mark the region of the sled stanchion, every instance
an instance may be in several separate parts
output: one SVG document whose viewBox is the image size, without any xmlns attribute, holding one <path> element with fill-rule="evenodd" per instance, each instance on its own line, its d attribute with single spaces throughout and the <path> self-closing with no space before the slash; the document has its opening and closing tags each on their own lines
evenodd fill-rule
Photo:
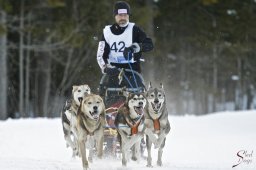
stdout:
<svg viewBox="0 0 256 170">
<path fill-rule="evenodd" d="M 134 89 L 131 83 L 128 78 L 125 74 L 124 72 L 122 75 L 126 80 L 131 88 Z M 121 73 L 120 69 L 119 70 Z M 122 70 L 123 70 L 123 69 L 122 68 Z"/>
<path fill-rule="evenodd" d="M 123 79 L 124 73 L 124 69 L 121 69 L 121 70 L 118 76 L 119 81 L 119 85 L 120 85 Z"/>
<path fill-rule="evenodd" d="M 130 61 L 128 61 L 128 64 L 132 72 L 132 73 L 136 87 L 138 88 L 138 86 L 137 81 L 135 77 L 134 72 L 131 66 Z M 128 54 L 129 56 L 130 51 Z"/>
</svg>

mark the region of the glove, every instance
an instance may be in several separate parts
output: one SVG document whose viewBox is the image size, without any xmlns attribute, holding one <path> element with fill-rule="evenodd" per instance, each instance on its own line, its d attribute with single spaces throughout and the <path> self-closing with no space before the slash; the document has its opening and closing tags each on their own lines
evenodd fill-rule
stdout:
<svg viewBox="0 0 256 170">
<path fill-rule="evenodd" d="M 133 53 L 134 51 L 132 46 L 128 47 L 125 47 L 123 54 L 125 59 L 128 60 L 128 61 L 132 59 L 133 55 Z"/>
<path fill-rule="evenodd" d="M 133 56 L 133 53 L 138 53 L 140 51 L 140 47 L 138 43 L 134 43 L 129 47 L 125 47 L 123 54 L 125 59 L 127 60 L 131 60 Z"/>
<path fill-rule="evenodd" d="M 108 67 L 104 68 L 104 73 L 105 73 L 112 76 L 116 75 L 120 74 L 119 73 L 118 69 L 114 67 L 115 68 L 111 68 Z"/>
</svg>

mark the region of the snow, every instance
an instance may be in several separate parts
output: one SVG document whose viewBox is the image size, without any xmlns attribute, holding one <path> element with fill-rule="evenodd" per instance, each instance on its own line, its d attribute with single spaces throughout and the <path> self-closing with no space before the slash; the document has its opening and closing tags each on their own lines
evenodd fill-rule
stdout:
<svg viewBox="0 0 256 170">
<path fill-rule="evenodd" d="M 146 170 L 150 169 L 159 170 L 207 170 L 246 169 L 256 169 L 256 111 L 241 111 L 239 112 L 228 112 L 216 113 L 204 116 L 185 116 L 181 117 L 177 116 L 170 116 L 169 118 L 172 128 L 170 133 L 167 138 L 166 145 L 163 155 L 163 167 L 156 167 L 156 160 L 157 150 L 153 149 L 153 168 L 146 168 L 146 160 L 141 159 L 139 163 L 130 161 L 127 167 L 123 168 L 120 159 L 106 158 L 100 160 L 95 158 L 93 163 L 88 164 L 92 170 L 117 170 L 122 169 L 128 170 L 139 169 Z M 82 170 L 82 164 L 80 158 L 71 158 L 71 149 L 66 147 L 61 125 L 61 120 L 58 118 L 54 119 L 39 118 L 35 119 L 25 119 L 0 121 L 0 170 Z M 244 150 L 248 153 L 252 152 L 251 156 L 244 157 L 243 162 L 233 169 L 233 165 L 238 163 L 239 159 L 237 154 L 240 150 Z"/>
</svg>

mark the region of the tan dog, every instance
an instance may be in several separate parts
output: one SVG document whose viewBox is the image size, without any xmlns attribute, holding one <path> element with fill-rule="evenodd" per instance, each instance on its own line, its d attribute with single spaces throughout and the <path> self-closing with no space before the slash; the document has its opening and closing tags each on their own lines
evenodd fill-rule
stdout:
<svg viewBox="0 0 256 170">
<path fill-rule="evenodd" d="M 85 85 L 73 86 L 72 91 L 72 98 L 69 100 L 67 100 L 65 105 L 62 110 L 61 115 L 62 124 L 64 133 L 64 137 L 66 141 L 67 146 L 69 146 L 72 148 L 73 152 L 72 158 L 79 154 L 78 152 L 77 137 L 77 130 L 76 126 L 77 122 L 77 112 L 80 105 L 80 101 L 82 101 L 85 96 L 91 93 L 90 87 L 88 85 L 84 84 Z"/>
<path fill-rule="evenodd" d="M 88 162 L 86 154 L 86 148 L 89 148 L 89 160 L 92 160 L 92 155 L 94 146 L 95 146 L 98 153 L 97 154 L 98 157 L 101 158 L 103 154 L 104 129 L 105 123 L 106 125 L 105 116 L 105 106 L 103 100 L 99 95 L 91 94 L 82 99 L 81 106 L 80 106 L 77 117 L 78 119 L 77 125 L 78 135 L 78 143 L 82 159 L 83 169 L 86 170 L 88 169 Z"/>
</svg>

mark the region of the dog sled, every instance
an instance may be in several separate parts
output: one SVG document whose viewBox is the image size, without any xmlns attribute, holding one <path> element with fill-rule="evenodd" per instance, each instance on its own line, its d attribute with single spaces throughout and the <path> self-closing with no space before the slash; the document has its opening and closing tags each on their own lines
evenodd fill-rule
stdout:
<svg viewBox="0 0 256 170">
<path fill-rule="evenodd" d="M 135 71 L 128 69 L 118 69 L 117 74 L 113 75 L 103 74 L 100 82 L 99 91 L 100 94 L 103 98 L 105 103 L 106 109 L 106 118 L 107 124 L 104 131 L 104 151 L 106 155 L 117 157 L 121 157 L 121 152 L 120 145 L 117 139 L 117 132 L 116 128 L 114 124 L 115 118 L 117 114 L 118 109 L 125 103 L 126 97 L 123 92 L 130 92 L 137 93 L 144 92 L 145 90 L 144 80 L 141 74 Z M 145 148 L 145 144 L 144 139 L 141 143 L 141 147 L 142 153 Z"/>
</svg>

